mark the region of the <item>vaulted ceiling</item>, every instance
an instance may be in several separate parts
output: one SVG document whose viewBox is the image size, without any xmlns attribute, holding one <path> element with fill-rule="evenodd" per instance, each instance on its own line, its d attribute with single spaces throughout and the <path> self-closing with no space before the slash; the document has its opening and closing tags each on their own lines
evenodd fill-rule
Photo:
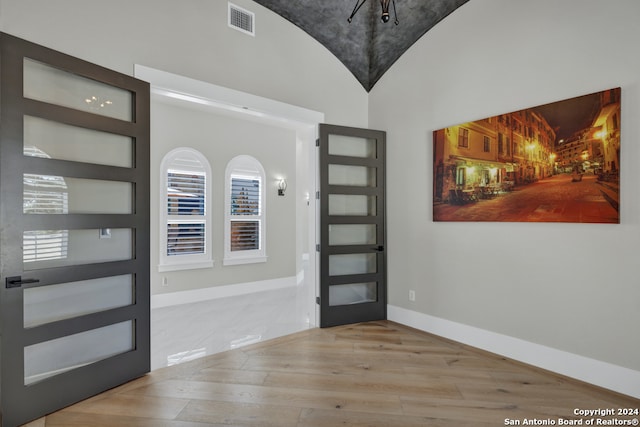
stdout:
<svg viewBox="0 0 640 427">
<path fill-rule="evenodd" d="M 444 18 L 469 0 L 396 0 L 396 6 L 398 25 L 394 24 L 393 4 L 390 8 L 391 19 L 384 24 L 381 19 L 381 2 L 377 0 L 368 0 L 354 17 L 350 24 L 347 20 L 356 6 L 356 0 L 253 0 L 259 4 L 277 13 L 305 31 L 326 47 L 348 68 L 367 91 L 371 90 L 375 84 L 399 57 L 422 36 Z"/>
</svg>

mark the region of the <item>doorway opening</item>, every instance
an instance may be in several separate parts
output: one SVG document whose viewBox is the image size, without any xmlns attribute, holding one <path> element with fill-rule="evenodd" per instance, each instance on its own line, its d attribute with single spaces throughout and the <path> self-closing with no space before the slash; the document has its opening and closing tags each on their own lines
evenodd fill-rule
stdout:
<svg viewBox="0 0 640 427">
<path fill-rule="evenodd" d="M 248 275 L 238 283 L 235 277 L 228 277 L 229 283 L 211 281 L 192 288 L 182 283 L 178 288 L 171 286 L 177 281 L 202 280 L 203 271 L 161 272 L 156 265 L 152 248 L 151 277 L 152 289 L 151 306 L 154 314 L 169 311 L 187 303 L 211 303 L 210 307 L 229 301 L 249 301 L 259 294 L 271 302 L 281 290 L 288 298 L 293 298 L 308 327 L 319 325 L 319 311 L 315 300 L 318 293 L 318 256 L 316 250 L 319 210 L 316 192 L 318 177 L 318 157 L 316 145 L 318 125 L 324 121 L 325 114 L 143 66 L 136 64 L 134 76 L 151 84 L 151 132 L 152 230 L 160 228 L 157 211 L 162 201 L 155 202 L 154 181 L 158 181 L 154 171 L 167 148 L 162 145 L 162 136 L 154 135 L 154 114 L 157 118 L 166 104 L 174 110 L 166 110 L 179 113 L 179 109 L 189 109 L 189 116 L 209 116 L 214 120 L 228 120 L 243 127 L 274 129 L 274 133 L 283 132 L 290 143 L 287 147 L 288 156 L 295 161 L 295 168 L 285 177 L 265 165 L 266 177 L 264 188 L 275 196 L 266 206 L 267 222 L 279 220 L 275 211 L 285 202 L 295 211 L 295 224 L 288 224 L 285 232 L 291 234 L 295 226 L 295 274 L 282 280 Z M 224 199 L 224 167 L 214 165 L 215 159 L 209 159 L 212 163 L 212 175 L 214 224 L 212 228 L 219 236 L 223 226 L 224 206 L 215 206 L 216 200 Z M 192 345 L 163 356 L 163 360 L 152 361 L 152 369 L 211 354 L 210 350 Z M 223 265 L 223 257 L 216 252 L 222 251 L 223 242 L 213 237 L 214 270 L 209 269 L 207 274 L 219 276 L 260 268 L 256 265 Z M 244 334 L 228 335 L 220 351 L 275 337 L 248 331 Z M 266 238 L 268 263 L 279 255 L 278 242 L 284 236 L 271 233 Z M 276 196 L 280 191 L 282 178 L 286 177 L 287 186 L 284 197 Z M 156 322 L 162 316 L 152 316 L 152 331 L 164 327 Z M 283 334 L 296 332 L 286 328 L 280 328 Z M 151 248 L 157 247 L 154 240 L 152 232 Z M 156 345 L 152 332 L 152 348 Z M 264 322 L 279 320 L 264 318 Z M 256 302 L 251 310 L 262 303 Z"/>
</svg>

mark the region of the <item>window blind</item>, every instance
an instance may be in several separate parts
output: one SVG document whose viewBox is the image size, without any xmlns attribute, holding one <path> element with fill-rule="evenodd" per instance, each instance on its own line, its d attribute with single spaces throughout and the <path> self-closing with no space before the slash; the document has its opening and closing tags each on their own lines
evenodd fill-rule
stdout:
<svg viewBox="0 0 640 427">
<path fill-rule="evenodd" d="M 259 240 L 260 232 L 260 222 L 256 220 L 257 221 L 231 221 L 231 251 L 258 250 L 260 244 Z"/>
<path fill-rule="evenodd" d="M 167 180 L 167 193 L 168 215 L 204 215 L 205 189 L 205 175 L 201 174 L 183 173 L 169 170 Z"/>
<path fill-rule="evenodd" d="M 255 179 L 237 178 L 232 178 L 231 183 L 231 215 L 260 215 L 260 180 Z"/>
<path fill-rule="evenodd" d="M 241 177 L 232 177 L 231 180 L 231 239 L 231 252 L 237 251 L 256 250 L 260 249 L 260 221 L 259 216 L 261 215 L 260 196 L 260 179 Z"/>
<path fill-rule="evenodd" d="M 167 255 L 171 256 L 174 255 L 201 254 L 205 252 L 205 226 L 204 221 L 196 223 L 179 223 L 171 222 L 167 224 Z"/>
<path fill-rule="evenodd" d="M 168 215 L 167 226 L 167 256 L 198 254 L 205 254 L 205 203 L 206 175 L 198 173 L 170 170 L 167 174 L 167 211 Z"/>
</svg>

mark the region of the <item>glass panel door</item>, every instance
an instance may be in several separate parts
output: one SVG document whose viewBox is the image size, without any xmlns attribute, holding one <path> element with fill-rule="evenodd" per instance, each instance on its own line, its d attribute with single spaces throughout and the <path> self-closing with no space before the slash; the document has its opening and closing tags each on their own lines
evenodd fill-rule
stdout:
<svg viewBox="0 0 640 427">
<path fill-rule="evenodd" d="M 385 243 L 384 198 L 385 170 L 385 132 L 326 125 L 320 125 L 321 222 L 320 267 L 321 274 L 320 295 L 320 325 L 324 327 L 386 318 L 386 260 L 384 248 Z"/>
<path fill-rule="evenodd" d="M 149 87 L 146 83 L 40 46 L 0 33 L 0 254 L 0 326 L 0 411 L 4 427 L 20 425 L 142 375 L 149 369 Z"/>
</svg>

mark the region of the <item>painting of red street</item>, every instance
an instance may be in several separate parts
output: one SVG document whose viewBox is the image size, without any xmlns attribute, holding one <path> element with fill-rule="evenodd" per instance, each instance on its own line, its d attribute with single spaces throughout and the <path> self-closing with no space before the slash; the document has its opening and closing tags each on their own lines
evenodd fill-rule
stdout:
<svg viewBox="0 0 640 427">
<path fill-rule="evenodd" d="M 441 129 L 433 132 L 434 154 L 433 205 L 433 221 L 547 222 L 590 223 L 619 223 L 620 131 L 621 103 L 621 88 L 615 88 L 595 93 Z"/>
</svg>

